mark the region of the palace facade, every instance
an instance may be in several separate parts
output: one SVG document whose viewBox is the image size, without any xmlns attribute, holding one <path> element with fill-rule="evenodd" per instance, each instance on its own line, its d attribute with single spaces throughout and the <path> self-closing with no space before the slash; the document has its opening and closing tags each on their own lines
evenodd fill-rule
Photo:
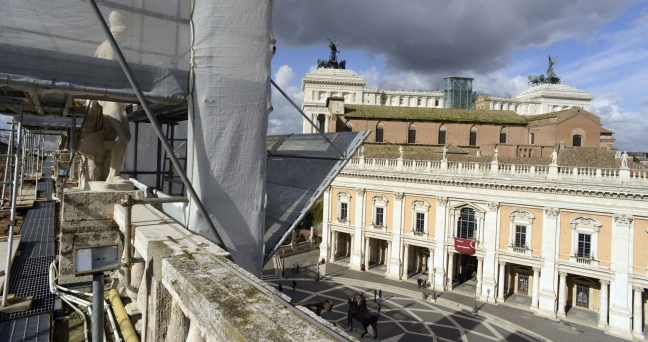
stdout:
<svg viewBox="0 0 648 342">
<path fill-rule="evenodd" d="M 302 84 L 305 91 L 304 109 L 314 117 L 326 131 L 373 131 L 367 143 L 342 171 L 324 195 L 324 213 L 320 256 L 330 262 L 342 263 L 359 272 L 363 264 L 368 270 L 401 281 L 420 276 L 428 277 L 436 291 L 451 291 L 469 279 L 476 279 L 476 291 L 480 300 L 500 305 L 512 295 L 527 297 L 530 311 L 544 317 L 565 318 L 576 308 L 596 315 L 599 327 L 617 336 L 643 339 L 644 318 L 648 308 L 645 290 L 648 286 L 648 172 L 611 150 L 612 132 L 602 128 L 599 117 L 587 111 L 592 96 L 579 90 L 569 90 L 568 96 L 559 97 L 563 85 L 543 85 L 530 90 L 548 95 L 544 97 L 515 97 L 506 101 L 480 95 L 473 110 L 443 108 L 443 95 L 439 92 L 391 92 L 365 89 L 362 78 L 345 72 L 335 78 L 342 71 L 321 69 L 306 76 Z"/>
</svg>

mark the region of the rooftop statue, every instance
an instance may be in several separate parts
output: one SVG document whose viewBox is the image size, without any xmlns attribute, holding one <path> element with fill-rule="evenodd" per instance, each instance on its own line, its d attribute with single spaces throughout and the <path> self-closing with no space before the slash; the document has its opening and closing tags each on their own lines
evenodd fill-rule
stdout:
<svg viewBox="0 0 648 342">
<path fill-rule="evenodd" d="M 329 60 L 318 59 L 317 68 L 345 69 L 346 65 L 346 61 L 344 60 L 337 62 L 337 54 L 341 51 L 337 50 L 337 44 L 343 39 L 340 39 L 334 42 L 327 38 L 328 41 L 330 42 L 329 47 L 331 50 Z"/>
<path fill-rule="evenodd" d="M 546 78 L 543 74 L 539 75 L 529 75 L 528 78 L 529 82 L 527 83 L 532 86 L 535 86 L 543 84 L 561 84 L 561 79 L 555 73 L 553 69 L 553 65 L 557 62 L 557 57 L 553 58 L 553 60 L 549 54 L 548 59 L 548 64 L 547 74 Z"/>
</svg>

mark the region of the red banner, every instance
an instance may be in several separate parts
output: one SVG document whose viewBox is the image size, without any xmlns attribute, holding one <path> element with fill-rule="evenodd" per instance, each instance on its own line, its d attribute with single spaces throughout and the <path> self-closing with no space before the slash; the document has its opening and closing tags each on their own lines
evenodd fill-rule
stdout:
<svg viewBox="0 0 648 342">
<path fill-rule="evenodd" d="M 475 250 L 475 244 L 476 244 L 475 240 L 459 238 L 454 237 L 454 242 L 455 250 L 460 253 L 465 254 L 474 254 Z"/>
</svg>

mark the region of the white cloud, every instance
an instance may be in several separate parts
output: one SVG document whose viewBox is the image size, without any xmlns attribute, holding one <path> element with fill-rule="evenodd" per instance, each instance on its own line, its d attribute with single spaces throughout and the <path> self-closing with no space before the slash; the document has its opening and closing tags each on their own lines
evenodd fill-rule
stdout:
<svg viewBox="0 0 648 342">
<path fill-rule="evenodd" d="M 272 87 L 272 104 L 274 108 L 269 117 L 268 134 L 271 135 L 293 133 L 302 133 L 302 116 L 285 98 L 279 91 Z M 294 72 L 290 66 L 286 65 L 282 65 L 275 74 L 274 80 L 281 89 L 300 107 L 303 102 L 303 93 L 298 87 L 290 85 L 295 76 Z"/>
<path fill-rule="evenodd" d="M 637 112 L 627 111 L 619 104 L 623 103 L 623 99 L 617 95 L 612 93 L 608 93 L 599 96 L 592 101 L 590 107 L 591 112 L 601 117 L 601 121 L 604 127 L 613 131 L 616 140 L 613 146 L 621 150 L 628 151 L 644 152 L 648 151 L 648 140 L 645 139 L 645 135 L 648 130 L 648 121 L 644 119 L 648 114 L 648 110 L 644 108 L 643 112 Z"/>
</svg>

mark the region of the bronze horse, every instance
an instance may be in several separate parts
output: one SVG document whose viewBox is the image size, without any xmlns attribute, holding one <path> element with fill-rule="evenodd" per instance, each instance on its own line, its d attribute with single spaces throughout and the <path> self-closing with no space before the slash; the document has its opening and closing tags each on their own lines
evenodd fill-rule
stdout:
<svg viewBox="0 0 648 342">
<path fill-rule="evenodd" d="M 374 339 L 378 338 L 377 337 L 377 322 L 380 317 L 380 313 L 381 305 L 379 304 L 377 313 L 374 313 L 368 310 L 364 296 L 350 296 L 348 302 L 349 306 L 348 313 L 348 323 L 350 327 L 349 331 L 353 330 L 352 320 L 355 319 L 361 323 L 364 329 L 364 333 L 362 333 L 361 338 L 367 333 L 368 333 L 367 328 L 370 324 L 374 332 Z"/>
</svg>

